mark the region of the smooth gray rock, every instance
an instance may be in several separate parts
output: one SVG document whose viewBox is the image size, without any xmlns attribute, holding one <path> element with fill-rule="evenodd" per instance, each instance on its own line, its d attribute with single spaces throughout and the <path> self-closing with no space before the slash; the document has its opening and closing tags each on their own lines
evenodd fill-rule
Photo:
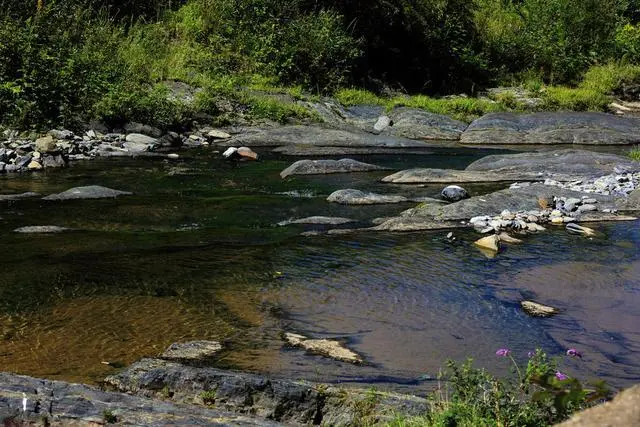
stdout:
<svg viewBox="0 0 640 427">
<path fill-rule="evenodd" d="M 464 132 L 461 137 L 461 143 L 466 144 L 574 144 L 597 145 L 626 145 L 640 143 L 640 119 L 628 117 L 622 117 L 603 113 L 581 112 L 545 112 L 530 114 L 498 113 L 490 113 L 474 121 Z"/>
<path fill-rule="evenodd" d="M 172 401 L 187 404 L 203 405 L 202 392 L 213 391 L 207 403 L 210 408 L 241 413 L 249 413 L 271 420 L 287 424 L 318 425 L 352 425 L 356 422 L 362 422 L 362 412 L 357 409 L 367 400 L 371 400 L 371 391 L 314 384 L 302 381 L 294 381 L 204 367 L 193 367 L 156 359 L 143 359 L 121 372 L 105 379 L 105 386 L 119 391 L 147 397 L 163 397 L 163 390 L 169 390 Z M 371 410 L 371 416 L 382 421 L 389 420 L 396 414 L 401 413 L 408 416 L 424 413 L 428 407 L 427 399 L 386 392 L 375 394 L 377 404 Z"/>
<path fill-rule="evenodd" d="M 56 226 L 48 225 L 46 226 L 27 226 L 18 228 L 13 231 L 15 232 L 27 234 L 41 234 L 58 233 L 69 230 L 68 228 Z"/>
<path fill-rule="evenodd" d="M 418 202 L 442 204 L 441 200 L 434 199 L 426 197 L 414 198 L 410 199 L 401 195 L 386 195 L 360 191 L 355 189 L 342 189 L 334 192 L 328 196 L 327 201 L 330 202 L 349 205 L 389 204 L 409 202 Z"/>
<path fill-rule="evenodd" d="M 432 113 L 418 109 L 402 107 L 397 107 L 389 115 L 394 125 L 388 128 L 384 131 L 394 135 L 412 139 L 435 140 L 451 140 L 458 141 L 468 125 L 447 116 Z"/>
<path fill-rule="evenodd" d="M 441 196 L 446 200 L 452 202 L 456 202 L 470 197 L 468 193 L 464 188 L 456 185 L 451 185 L 444 188 L 441 192 Z"/>
<path fill-rule="evenodd" d="M 465 170 L 470 171 L 488 171 L 496 173 L 537 173 L 544 177 L 559 177 L 580 179 L 581 178 L 593 178 L 614 173 L 618 171 L 634 172 L 640 170 L 640 162 L 635 162 L 625 157 L 607 153 L 601 153 L 584 150 L 571 149 L 499 155 L 489 155 L 470 164 Z"/>
<path fill-rule="evenodd" d="M 43 153 L 52 152 L 56 151 L 57 149 L 55 138 L 48 134 L 47 136 L 36 139 L 35 143 L 35 147 L 36 151 Z"/>
<path fill-rule="evenodd" d="M 386 168 L 345 158 L 338 160 L 311 160 L 307 159 L 298 161 L 294 163 L 280 173 L 281 178 L 285 178 L 292 175 L 329 174 L 338 173 L 365 172 L 369 171 L 382 170 Z"/>
<path fill-rule="evenodd" d="M 125 195 L 131 195 L 131 192 L 117 190 L 95 185 L 90 186 L 76 187 L 57 194 L 54 194 L 44 197 L 43 200 L 60 200 L 83 199 L 113 198 Z"/>
<path fill-rule="evenodd" d="M 159 144 L 159 140 L 155 138 L 143 134 L 135 133 L 131 133 L 126 136 L 126 141 L 123 145 L 124 148 L 131 152 L 136 152 L 149 151 L 157 145 Z"/>
<path fill-rule="evenodd" d="M 200 340 L 196 341 L 193 341 L 181 343 L 172 343 L 159 357 L 166 360 L 179 361 L 201 361 L 213 357 L 222 350 L 222 346 L 219 342 L 213 341 Z"/>
<path fill-rule="evenodd" d="M 300 144 L 329 147 L 388 147 L 393 148 L 414 147 L 428 148 L 426 143 L 409 139 L 385 135 L 375 135 L 363 131 L 336 129 L 318 126 L 293 125 L 295 126 L 282 126 L 269 129 L 265 129 L 236 136 L 226 141 L 221 141 L 218 145 L 227 146 L 243 145 L 248 146 L 278 146 Z"/>
<path fill-rule="evenodd" d="M 44 168 L 58 168 L 65 167 L 67 164 L 64 158 L 61 154 L 56 155 L 52 155 L 48 154 L 50 155 L 44 155 L 42 161 Z"/>
<path fill-rule="evenodd" d="M 71 140 L 74 138 L 74 134 L 72 131 L 64 129 L 62 130 L 57 129 L 53 129 L 48 132 L 48 136 L 49 135 L 56 139 L 61 140 Z"/>
<path fill-rule="evenodd" d="M 629 194 L 627 198 L 623 198 L 619 199 L 617 203 L 617 207 L 621 210 L 632 211 L 636 211 L 640 210 L 640 187 Z"/>
<path fill-rule="evenodd" d="M 384 115 L 380 116 L 376 122 L 373 127 L 374 133 L 379 133 L 383 131 L 387 128 L 393 123 L 391 119 L 388 116 Z"/>
<path fill-rule="evenodd" d="M 90 386 L 53 381 L 6 373 L 0 373 L 0 424 L 7 426 L 30 425 L 82 426 L 107 424 L 106 414 L 113 416 L 118 425 L 154 426 L 175 425 L 207 425 L 275 426 L 280 424 L 248 415 L 236 414 L 224 411 L 190 405 L 190 406 L 114 392 L 106 392 Z"/>
</svg>

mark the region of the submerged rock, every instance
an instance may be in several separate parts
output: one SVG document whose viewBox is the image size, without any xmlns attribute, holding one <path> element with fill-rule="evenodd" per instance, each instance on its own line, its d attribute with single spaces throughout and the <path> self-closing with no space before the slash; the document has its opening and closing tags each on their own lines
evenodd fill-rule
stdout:
<svg viewBox="0 0 640 427">
<path fill-rule="evenodd" d="M 569 223 L 566 227 L 567 231 L 577 234 L 581 234 L 590 237 L 596 235 L 596 231 L 590 228 L 578 225 L 578 224 L 573 223 Z"/>
<path fill-rule="evenodd" d="M 161 359 L 176 361 L 198 361 L 213 357 L 222 349 L 222 345 L 219 342 L 200 340 L 181 343 L 172 343 L 160 356 Z"/>
<path fill-rule="evenodd" d="M 39 197 L 40 195 L 39 193 L 31 192 L 24 192 L 26 193 L 16 194 L 0 194 L 0 201 L 12 201 L 30 198 Z"/>
<path fill-rule="evenodd" d="M 424 197 L 410 199 L 404 196 L 398 195 L 385 195 L 368 192 L 364 192 L 360 190 L 352 189 L 342 189 L 335 192 L 328 196 L 327 201 L 347 205 L 361 205 L 384 204 L 389 204 L 411 202 L 416 202 L 442 204 L 441 200 Z"/>
<path fill-rule="evenodd" d="M 83 199 L 114 198 L 125 195 L 131 195 L 131 192 L 116 190 L 105 187 L 94 185 L 89 186 L 75 187 L 58 194 L 54 194 L 44 197 L 43 200 L 60 200 Z"/>
<path fill-rule="evenodd" d="M 247 147 L 240 147 L 238 148 L 234 147 L 230 147 L 222 153 L 223 158 L 230 160 L 258 160 L 258 155 L 254 151 Z"/>
<path fill-rule="evenodd" d="M 545 112 L 529 114 L 501 113 L 491 113 L 484 116 L 471 123 L 461 136 L 461 142 L 465 144 L 559 144 L 626 145 L 640 143 L 640 119 L 618 116 L 602 113 L 580 112 Z"/>
<path fill-rule="evenodd" d="M 537 317 L 549 317 L 555 314 L 559 313 L 559 310 L 555 308 L 541 304 L 531 301 L 522 301 L 521 306 L 526 313 L 532 316 Z"/>
<path fill-rule="evenodd" d="M 56 226 L 46 225 L 48 226 L 27 226 L 18 228 L 14 230 L 14 232 L 23 233 L 28 233 L 32 234 L 41 233 L 45 234 L 46 233 L 57 233 L 69 230 L 68 228 Z"/>
<path fill-rule="evenodd" d="M 285 333 L 284 336 L 285 341 L 289 344 L 296 347 L 300 347 L 311 353 L 317 354 L 334 359 L 339 361 L 358 364 L 363 362 L 362 358 L 359 355 L 343 346 L 337 341 L 325 339 L 311 339 L 299 334 L 289 333 Z"/>
<path fill-rule="evenodd" d="M 538 181 L 542 179 L 537 173 L 516 172 L 502 173 L 490 171 L 474 171 L 425 168 L 413 168 L 415 169 L 403 170 L 383 178 L 382 182 L 409 184 L 452 183 L 485 183 L 498 182 L 531 181 Z"/>
<path fill-rule="evenodd" d="M 386 168 L 371 164 L 361 162 L 351 159 L 329 160 L 310 160 L 306 159 L 295 162 L 279 174 L 283 178 L 293 175 L 327 174 L 338 173 L 363 172 L 379 170 L 384 170 Z"/>
<path fill-rule="evenodd" d="M 304 218 L 293 220 L 289 220 L 283 221 L 278 223 L 279 226 L 285 226 L 291 224 L 307 224 L 330 225 L 340 225 L 352 222 L 354 222 L 354 220 L 347 218 L 336 217 L 316 216 Z"/>
<path fill-rule="evenodd" d="M 284 155 L 293 156 L 324 156 L 335 155 L 380 154 L 392 154 L 415 155 L 433 155 L 434 152 L 422 149 L 412 148 L 396 148 L 374 147 L 322 147 L 305 144 L 297 144 L 295 145 L 287 145 L 273 149 L 273 151 Z"/>
</svg>

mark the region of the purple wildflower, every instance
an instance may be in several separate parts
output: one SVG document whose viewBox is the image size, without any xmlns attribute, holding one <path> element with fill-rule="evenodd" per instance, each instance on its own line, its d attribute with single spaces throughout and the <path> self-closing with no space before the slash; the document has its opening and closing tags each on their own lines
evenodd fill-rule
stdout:
<svg viewBox="0 0 640 427">
<path fill-rule="evenodd" d="M 575 357 L 582 358 L 582 353 L 577 350 L 573 348 L 566 350 L 566 354 L 571 357 Z"/>
<path fill-rule="evenodd" d="M 511 352 L 509 349 L 503 348 L 501 348 L 496 351 L 496 356 L 505 357 L 509 356 Z"/>
<path fill-rule="evenodd" d="M 566 375 L 558 371 L 556 371 L 555 376 L 558 380 L 563 381 L 564 381 L 570 378 Z"/>
<path fill-rule="evenodd" d="M 533 358 L 531 357 L 535 356 L 535 352 L 531 351 L 530 350 L 527 354 L 528 358 Z"/>
</svg>

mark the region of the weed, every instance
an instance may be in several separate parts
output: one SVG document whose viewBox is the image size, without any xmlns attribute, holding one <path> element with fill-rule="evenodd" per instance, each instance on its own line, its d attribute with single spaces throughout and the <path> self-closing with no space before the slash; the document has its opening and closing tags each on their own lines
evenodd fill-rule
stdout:
<svg viewBox="0 0 640 427">
<path fill-rule="evenodd" d="M 118 422 L 118 418 L 117 417 L 112 410 L 106 409 L 103 412 L 103 418 L 105 423 L 109 424 L 113 424 Z"/>
<path fill-rule="evenodd" d="M 628 152 L 628 157 L 636 161 L 640 161 L 640 146 L 637 146 L 633 148 Z"/>
<path fill-rule="evenodd" d="M 210 406 L 211 406 L 215 404 L 216 396 L 216 391 L 214 390 L 208 390 L 200 393 L 200 397 L 205 405 Z"/>
</svg>

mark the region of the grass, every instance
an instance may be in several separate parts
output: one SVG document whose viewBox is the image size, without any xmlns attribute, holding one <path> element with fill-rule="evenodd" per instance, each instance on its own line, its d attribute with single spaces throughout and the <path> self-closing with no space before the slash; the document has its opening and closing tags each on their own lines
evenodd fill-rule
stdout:
<svg viewBox="0 0 640 427">
<path fill-rule="evenodd" d="M 215 404 L 216 396 L 216 391 L 214 390 L 208 390 L 200 393 L 200 397 L 205 405 L 210 406 Z"/>
<path fill-rule="evenodd" d="M 628 152 L 628 158 L 629 156 L 632 160 L 639 161 L 640 161 L 640 146 L 637 146 L 633 148 Z"/>
</svg>

